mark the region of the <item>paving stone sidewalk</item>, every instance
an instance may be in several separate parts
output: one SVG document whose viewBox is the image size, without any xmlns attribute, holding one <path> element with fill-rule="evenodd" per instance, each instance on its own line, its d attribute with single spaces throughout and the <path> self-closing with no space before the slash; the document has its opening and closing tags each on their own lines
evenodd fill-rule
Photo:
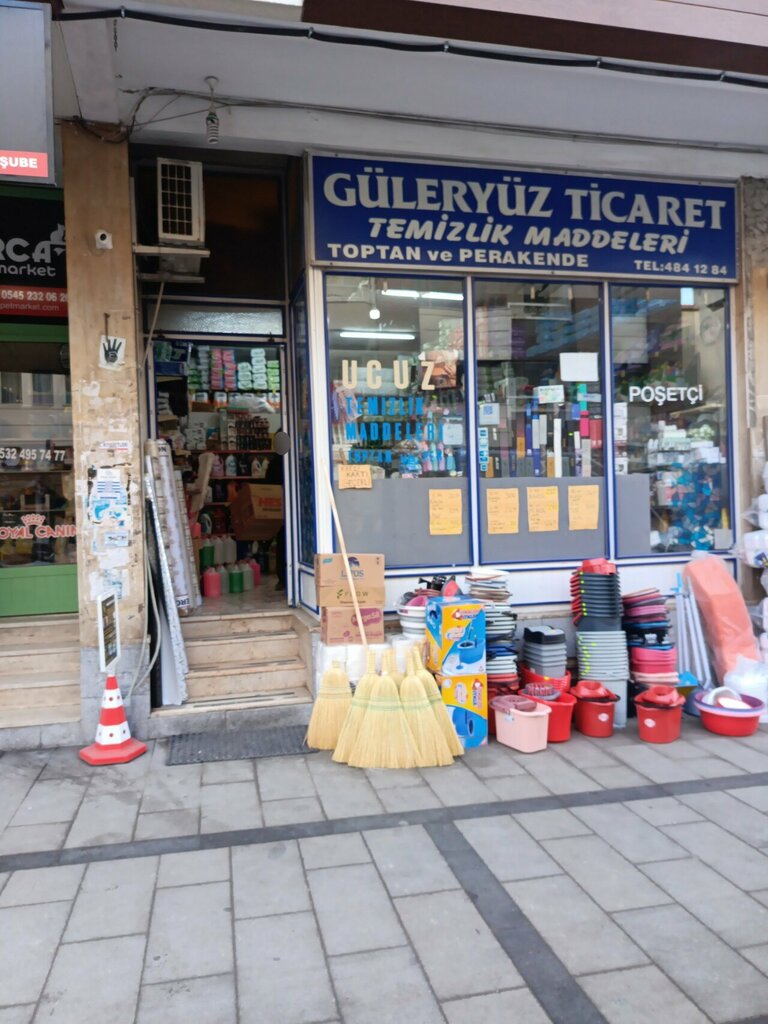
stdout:
<svg viewBox="0 0 768 1024">
<path fill-rule="evenodd" d="M 74 750 L 7 753 L 0 761 L 0 1024 L 193 1021 L 197 1024 L 401 1024 L 496 1024 L 624 1024 L 768 1021 L 768 729 L 744 741 L 717 738 L 686 721 L 683 740 L 664 748 L 641 745 L 630 730 L 603 742 L 580 737 L 536 755 L 516 755 L 498 745 L 475 751 L 451 768 L 406 772 L 362 772 L 333 764 L 327 754 L 166 768 L 164 742 L 130 765 L 94 771 L 78 761 Z"/>
</svg>

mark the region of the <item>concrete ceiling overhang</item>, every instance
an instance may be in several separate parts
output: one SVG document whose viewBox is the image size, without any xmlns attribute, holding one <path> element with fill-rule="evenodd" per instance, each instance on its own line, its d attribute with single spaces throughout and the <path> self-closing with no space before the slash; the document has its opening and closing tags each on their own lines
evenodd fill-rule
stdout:
<svg viewBox="0 0 768 1024">
<path fill-rule="evenodd" d="M 623 0 L 606 3 L 595 0 L 460 0 L 327 0 L 303 0 L 303 18 L 307 23 L 348 27 L 359 30 L 433 35 L 453 39 L 510 46 L 540 48 L 571 54 L 601 54 L 604 58 L 623 59 L 764 75 L 768 66 L 768 7 L 763 0 L 742 0 L 732 4 L 722 0 L 706 4 L 677 0 Z"/>
<path fill-rule="evenodd" d="M 56 116 L 117 125 L 136 142 L 192 147 L 205 146 L 204 120 L 209 101 L 206 76 L 217 77 L 216 106 L 221 123 L 221 148 L 297 153 L 312 147 L 490 161 L 511 160 L 554 166 L 591 167 L 721 177 L 768 173 L 768 90 L 710 81 L 688 81 L 591 66 L 558 66 L 514 62 L 514 55 L 553 57 L 539 50 L 480 45 L 480 57 L 443 52 L 432 38 L 334 29 L 332 43 L 318 32 L 309 37 L 295 6 L 232 0 L 205 10 L 202 0 L 182 4 L 137 3 L 130 6 L 131 17 L 96 16 L 93 20 L 60 21 L 54 34 Z M 67 6 L 65 14 L 97 13 L 97 8 Z M 428 45 L 430 53 L 408 49 Z M 171 21 L 139 20 L 144 15 Z"/>
</svg>

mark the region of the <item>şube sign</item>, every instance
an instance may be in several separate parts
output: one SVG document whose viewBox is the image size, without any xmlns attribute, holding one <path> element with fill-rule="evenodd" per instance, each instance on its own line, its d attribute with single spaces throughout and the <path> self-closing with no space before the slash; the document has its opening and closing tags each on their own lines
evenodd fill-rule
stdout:
<svg viewBox="0 0 768 1024">
<path fill-rule="evenodd" d="M 22 190 L 18 188 L 3 189 L 0 185 L 0 317 L 18 318 L 22 317 L 64 319 L 67 315 L 66 270 L 66 247 L 63 204 L 59 190 L 29 190 L 29 198 L 20 198 Z"/>
<path fill-rule="evenodd" d="M 727 280 L 737 278 L 735 187 L 626 179 L 338 157 L 313 156 L 312 175 L 315 260 L 327 264 L 414 266 L 476 270 L 544 271 L 593 275 Z"/>
</svg>

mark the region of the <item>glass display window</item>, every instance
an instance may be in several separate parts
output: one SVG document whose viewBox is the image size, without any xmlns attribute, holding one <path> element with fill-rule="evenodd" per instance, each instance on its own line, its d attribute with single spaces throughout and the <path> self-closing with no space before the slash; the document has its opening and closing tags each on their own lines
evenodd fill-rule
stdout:
<svg viewBox="0 0 768 1024">
<path fill-rule="evenodd" d="M 602 375 L 601 288 L 597 284 L 550 281 L 478 281 L 474 287 L 477 395 L 477 460 L 481 506 L 481 562 L 506 563 L 582 558 L 606 554 L 605 449 Z"/>
<path fill-rule="evenodd" d="M 719 287 L 611 286 L 611 313 L 614 383 L 614 419 L 618 554 L 624 556 L 730 548 L 732 543 L 728 451 L 727 291 Z"/>
<path fill-rule="evenodd" d="M 385 553 L 388 565 L 465 564 L 469 561 L 468 461 L 466 428 L 464 282 L 442 278 L 329 274 L 325 277 L 328 341 L 331 433 L 335 484 L 350 549 Z M 341 478 L 347 466 L 370 467 L 371 489 L 346 489 Z M 461 492 L 447 499 L 451 512 L 449 524 L 438 526 L 431 512 L 448 490 Z"/>
<path fill-rule="evenodd" d="M 76 538 L 73 466 L 71 398 L 67 346 L 56 342 L 2 342 L 0 346 L 0 531 L 0 570 L 53 565 L 73 565 L 76 561 Z"/>
</svg>

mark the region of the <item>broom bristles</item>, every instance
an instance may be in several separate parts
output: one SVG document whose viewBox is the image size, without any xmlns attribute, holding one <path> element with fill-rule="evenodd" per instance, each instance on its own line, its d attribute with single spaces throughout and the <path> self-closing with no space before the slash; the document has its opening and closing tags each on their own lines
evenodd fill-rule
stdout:
<svg viewBox="0 0 768 1024">
<path fill-rule="evenodd" d="M 403 680 L 404 674 L 398 671 L 394 652 L 391 648 L 384 651 L 382 662 L 382 674 L 387 674 L 392 678 L 399 690 Z"/>
<path fill-rule="evenodd" d="M 433 675 L 423 665 L 418 647 L 413 651 L 416 668 L 416 674 L 424 686 L 428 700 L 439 727 L 447 743 L 449 750 L 453 756 L 461 756 L 464 752 L 464 748 L 457 734 L 450 715 L 444 702 L 438 685 Z"/>
<path fill-rule="evenodd" d="M 369 651 L 366 673 L 359 680 L 340 731 L 332 759 L 339 763 L 346 763 L 356 743 L 365 714 L 373 687 L 378 678 L 375 672 L 375 655 Z"/>
<path fill-rule="evenodd" d="M 411 732 L 408 726 L 395 682 L 389 675 L 383 675 L 375 681 L 354 749 L 348 760 L 349 765 L 364 768 L 412 768 L 418 766 L 418 757 Z"/>
<path fill-rule="evenodd" d="M 430 704 L 422 681 L 414 673 L 405 676 L 400 689 L 400 694 L 407 722 L 412 733 L 419 758 L 419 767 L 442 766 L 452 764 L 453 760 L 449 747 Z"/>
<path fill-rule="evenodd" d="M 340 662 L 333 662 L 331 668 L 324 673 L 315 701 L 306 736 L 306 745 L 321 750 L 332 750 L 336 747 L 341 731 L 352 701 L 352 694 L 347 675 Z"/>
</svg>

